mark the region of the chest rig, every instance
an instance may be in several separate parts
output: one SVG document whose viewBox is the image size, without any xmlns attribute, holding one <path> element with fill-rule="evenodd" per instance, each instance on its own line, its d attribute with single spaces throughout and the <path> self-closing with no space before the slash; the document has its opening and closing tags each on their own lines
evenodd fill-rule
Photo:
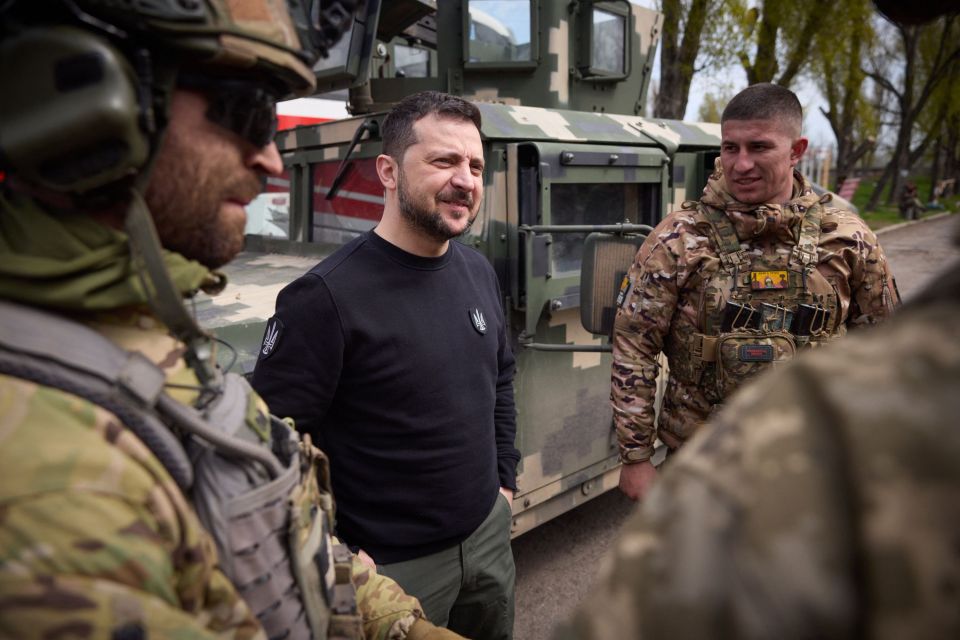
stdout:
<svg viewBox="0 0 960 640">
<path fill-rule="evenodd" d="M 337 640 L 362 639 L 362 621 L 356 607 L 356 592 L 351 576 L 352 555 L 345 545 L 332 544 L 333 508 L 327 457 L 286 423 L 261 411 L 247 380 L 235 374 L 225 374 L 217 396 L 197 408 L 179 402 L 166 393 L 166 373 L 137 351 L 127 351 L 85 325 L 49 313 L 0 300 L 0 373 L 71 393 L 111 412 L 151 450 L 196 509 L 200 520 L 217 545 L 218 563 L 271 638 Z"/>
<path fill-rule="evenodd" d="M 713 274 L 706 277 L 699 288 L 697 330 L 667 346 L 672 374 L 685 382 L 699 386 L 710 402 L 719 403 L 746 380 L 794 356 L 799 349 L 816 346 L 846 332 L 837 288 L 817 269 L 823 207 L 817 202 L 808 208 L 796 203 L 785 205 L 803 216 L 794 233 L 794 244 L 772 243 L 759 254 L 742 249 L 733 223 L 723 211 L 698 203 L 698 222 L 708 224 L 718 255 L 720 266 Z"/>
</svg>

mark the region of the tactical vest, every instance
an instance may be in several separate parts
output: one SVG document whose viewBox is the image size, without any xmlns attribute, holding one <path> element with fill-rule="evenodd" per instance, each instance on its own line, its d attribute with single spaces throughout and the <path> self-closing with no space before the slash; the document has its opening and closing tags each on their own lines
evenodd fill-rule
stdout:
<svg viewBox="0 0 960 640">
<path fill-rule="evenodd" d="M 332 544 L 333 506 L 326 455 L 281 420 L 258 412 L 253 393 L 245 379 L 235 374 L 226 374 L 219 394 L 199 409 L 179 403 L 165 392 L 165 372 L 138 352 L 127 351 L 82 324 L 31 308 L 0 300 L 0 373 L 73 394 L 114 413 L 156 456 L 194 506 L 204 526 L 216 542 L 219 564 L 272 639 L 362 639 L 362 627 L 351 577 L 352 553 L 343 545 Z"/>
<path fill-rule="evenodd" d="M 665 346 L 672 376 L 701 388 L 709 401 L 719 403 L 746 380 L 793 357 L 799 349 L 818 345 L 846 333 L 844 313 L 837 287 L 817 269 L 823 202 L 818 202 L 803 212 L 801 205 L 791 205 L 803 214 L 794 244 L 772 254 L 750 255 L 742 249 L 733 224 L 723 211 L 697 203 L 697 226 L 708 226 L 718 253 L 720 268 L 701 285 L 698 306 L 698 331 L 669 341 Z M 692 208 L 695 203 L 684 203 L 684 208 Z"/>
</svg>

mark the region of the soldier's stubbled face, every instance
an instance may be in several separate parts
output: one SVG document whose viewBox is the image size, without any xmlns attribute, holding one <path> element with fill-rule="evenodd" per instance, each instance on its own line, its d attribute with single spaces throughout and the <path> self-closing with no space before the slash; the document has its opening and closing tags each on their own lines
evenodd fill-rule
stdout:
<svg viewBox="0 0 960 640">
<path fill-rule="evenodd" d="M 417 142 L 408 147 L 397 167 L 397 200 L 400 213 L 410 226 L 436 240 L 443 242 L 463 234 L 471 227 L 477 215 L 482 197 L 483 151 L 479 133 L 472 122 L 428 115 L 414 124 Z"/>
<path fill-rule="evenodd" d="M 279 175 L 282 170 L 282 161 L 274 144 L 259 148 L 206 119 L 207 100 L 201 94 L 180 89 L 173 93 L 170 110 L 170 123 L 158 154 L 145 196 L 163 246 L 211 268 L 217 268 L 232 260 L 243 247 L 246 214 L 245 206 L 262 191 L 262 177 Z"/>
<path fill-rule="evenodd" d="M 800 136 L 786 124 L 777 119 L 761 120 L 727 120 L 722 123 L 721 162 L 727 187 L 735 199 L 746 204 L 783 204 L 791 199 L 793 185 L 793 170 L 807 148 L 807 139 Z"/>
</svg>

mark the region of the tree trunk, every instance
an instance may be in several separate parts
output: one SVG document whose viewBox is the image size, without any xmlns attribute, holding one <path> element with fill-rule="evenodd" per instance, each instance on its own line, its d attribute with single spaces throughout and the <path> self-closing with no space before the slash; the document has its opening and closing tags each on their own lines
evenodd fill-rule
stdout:
<svg viewBox="0 0 960 640">
<path fill-rule="evenodd" d="M 883 192 L 885 190 L 887 183 L 890 179 L 891 175 L 895 170 L 896 163 L 891 161 L 886 166 L 880 179 L 877 183 L 865 207 L 865 210 L 870 211 L 876 210 Z"/>
<path fill-rule="evenodd" d="M 765 82 L 772 82 L 777 72 L 778 68 L 776 45 L 779 28 L 779 8 L 774 0 L 763 0 L 760 12 L 758 27 L 756 56 L 752 64 L 745 65 L 749 85 Z"/>
<path fill-rule="evenodd" d="M 688 102 L 690 88 L 706 20 L 709 0 L 692 0 L 684 22 L 685 28 L 681 39 L 679 30 L 681 15 L 684 9 L 681 0 L 663 0 L 664 24 L 662 35 L 660 89 L 656 96 L 654 111 L 654 117 L 677 119 L 684 119 Z"/>
<path fill-rule="evenodd" d="M 930 174 L 930 188 L 928 196 L 928 202 L 934 201 L 937 182 L 940 180 L 940 172 L 942 139 L 938 137 L 934 144 L 934 148 Z"/>
</svg>

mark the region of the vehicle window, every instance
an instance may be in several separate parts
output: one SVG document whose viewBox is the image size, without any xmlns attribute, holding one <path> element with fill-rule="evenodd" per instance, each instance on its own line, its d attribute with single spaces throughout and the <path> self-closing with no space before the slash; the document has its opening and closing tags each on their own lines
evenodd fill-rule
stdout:
<svg viewBox="0 0 960 640">
<path fill-rule="evenodd" d="M 595 70 L 620 75 L 625 73 L 625 27 L 626 17 L 596 8 L 594 8 L 592 19 L 592 37 L 591 68 Z"/>
<path fill-rule="evenodd" d="M 314 165 L 313 180 L 312 242 L 338 245 L 345 244 L 362 233 L 374 227 L 381 218 L 384 204 L 383 187 L 376 173 L 375 158 L 353 158 L 351 166 L 334 199 L 328 200 L 326 196 L 337 172 L 340 160 L 318 163 Z"/>
<path fill-rule="evenodd" d="M 530 0 L 469 0 L 469 62 L 506 62 L 531 60 L 531 41 Z"/>
<path fill-rule="evenodd" d="M 288 171 L 284 170 L 280 176 L 268 178 L 265 190 L 246 207 L 247 217 L 245 234 L 289 239 L 289 222 L 290 184 Z"/>
<path fill-rule="evenodd" d="M 550 188 L 551 225 L 613 224 L 626 221 L 644 223 L 647 216 L 641 216 L 641 205 L 650 200 L 651 194 L 660 185 L 628 183 L 574 184 L 568 183 L 553 183 Z M 553 268 L 556 273 L 576 271 L 580 269 L 584 241 L 587 233 L 554 233 L 552 246 Z"/>
</svg>

